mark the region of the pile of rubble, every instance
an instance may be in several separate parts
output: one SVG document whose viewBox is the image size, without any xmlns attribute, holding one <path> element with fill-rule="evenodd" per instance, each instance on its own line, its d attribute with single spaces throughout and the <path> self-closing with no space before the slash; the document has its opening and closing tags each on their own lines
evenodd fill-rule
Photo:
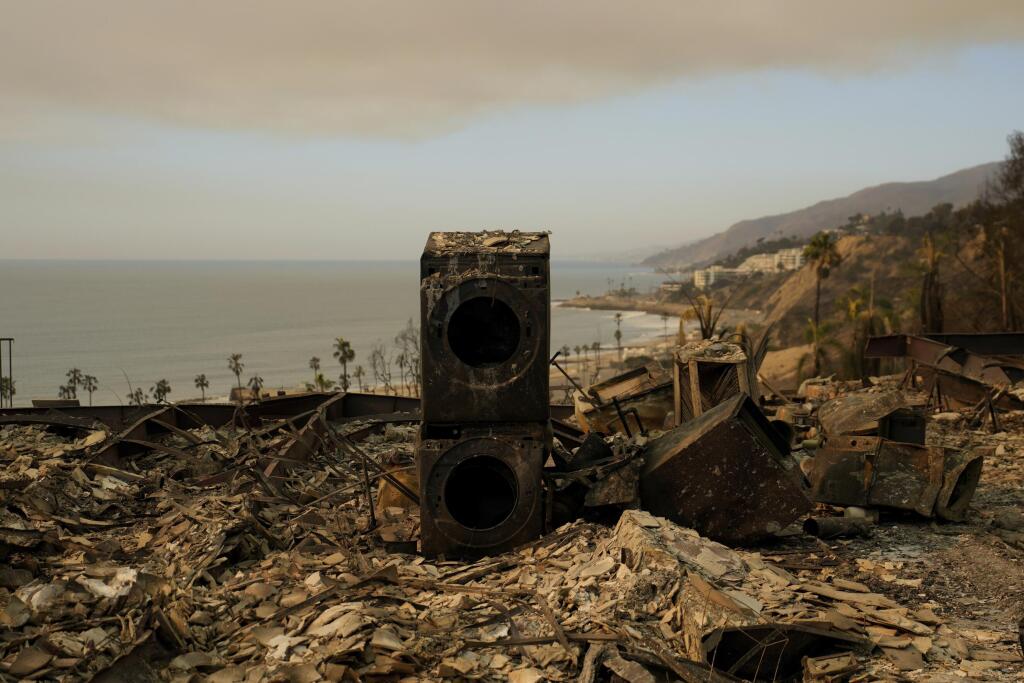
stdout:
<svg viewBox="0 0 1024 683">
<path fill-rule="evenodd" d="M 926 448 L 987 449 L 974 506 L 958 521 L 937 523 L 887 505 L 869 535 L 825 541 L 803 534 L 798 520 L 757 526 L 758 550 L 731 548 L 699 534 L 728 535 L 697 508 L 676 507 L 670 517 L 691 516 L 691 528 L 635 508 L 655 498 L 641 486 L 658 453 L 712 438 L 750 407 L 742 396 L 703 412 L 703 427 L 593 440 L 565 425 L 547 484 L 565 494 L 562 524 L 537 541 L 505 554 L 469 562 L 428 560 L 415 554 L 419 512 L 400 490 L 413 488 L 414 417 L 373 407 L 348 416 L 336 397 L 288 417 L 270 401 L 259 420 L 167 407 L 128 417 L 119 431 L 80 417 L 29 415 L 0 430 L 0 680 L 140 680 L 287 681 L 417 679 L 690 681 L 940 679 L 944 676 L 1015 680 L 1022 671 L 1015 624 L 1024 603 L 1024 413 L 1001 413 L 1000 432 L 968 428 L 971 410 L 928 413 Z M 800 445 L 822 439 L 821 426 L 803 429 L 795 419 Z M 799 473 L 773 454 L 762 455 L 779 472 Z M 740 520 L 748 516 L 732 502 L 720 508 Z M 792 462 L 817 458 L 809 444 Z M 700 457 L 679 461 L 699 472 Z M 743 450 L 773 444 L 774 435 Z M 817 503 L 817 514 L 835 508 Z"/>
</svg>

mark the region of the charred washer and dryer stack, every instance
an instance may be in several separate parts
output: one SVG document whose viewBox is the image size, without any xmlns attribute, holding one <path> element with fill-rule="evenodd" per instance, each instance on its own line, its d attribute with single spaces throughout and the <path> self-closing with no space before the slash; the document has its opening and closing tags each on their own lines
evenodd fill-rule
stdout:
<svg viewBox="0 0 1024 683">
<path fill-rule="evenodd" d="M 421 511 L 421 550 L 426 556 L 476 556 L 501 552 L 539 536 L 543 527 L 541 471 L 551 449 L 549 394 L 550 302 L 549 240 L 546 233 L 486 232 L 432 232 L 421 258 L 422 422 L 417 447 Z"/>
</svg>

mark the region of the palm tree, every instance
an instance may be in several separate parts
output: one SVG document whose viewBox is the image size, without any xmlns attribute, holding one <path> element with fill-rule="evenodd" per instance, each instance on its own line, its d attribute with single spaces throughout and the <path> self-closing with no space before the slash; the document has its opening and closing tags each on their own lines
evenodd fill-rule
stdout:
<svg viewBox="0 0 1024 683">
<path fill-rule="evenodd" d="M 805 260 L 814 267 L 816 282 L 813 328 L 815 332 L 812 336 L 815 347 L 813 351 L 814 375 L 818 376 L 820 372 L 820 363 L 822 355 L 818 347 L 821 335 L 820 320 L 820 297 L 822 280 L 828 277 L 831 270 L 839 265 L 842 259 L 836 247 L 837 240 L 831 233 L 820 232 L 814 235 L 804 250 Z"/>
<path fill-rule="evenodd" d="M 594 381 L 596 381 L 600 371 L 600 356 L 601 346 L 599 341 L 594 341 L 591 346 L 591 348 L 595 353 L 596 361 L 593 375 Z"/>
<path fill-rule="evenodd" d="M 364 386 L 363 379 L 365 375 L 365 370 L 362 365 L 357 365 L 354 369 L 353 376 L 357 381 L 360 393 L 364 391 Z"/>
<path fill-rule="evenodd" d="M 355 353 L 348 341 L 341 337 L 334 339 L 334 348 L 333 357 L 336 358 L 342 367 L 342 372 L 339 378 L 341 383 L 341 387 L 342 391 L 347 391 L 349 387 L 349 378 L 347 368 L 347 364 L 355 358 Z"/>
<path fill-rule="evenodd" d="M 143 406 L 146 402 L 147 395 L 142 388 L 136 388 L 135 390 L 128 394 L 128 399 L 131 405 Z"/>
<path fill-rule="evenodd" d="M 73 389 L 67 385 L 63 385 L 59 387 L 58 395 L 60 399 L 67 400 L 75 399 Z"/>
<path fill-rule="evenodd" d="M 680 289 L 688 301 L 690 308 L 688 318 L 698 320 L 701 339 L 710 339 L 717 334 L 724 335 L 724 328 L 719 328 L 718 324 L 721 317 L 726 309 L 737 289 L 731 290 L 720 305 L 711 295 L 702 293 L 694 296 L 685 288 Z M 680 332 L 685 331 L 681 318 Z"/>
<path fill-rule="evenodd" d="M 335 382 L 326 378 L 322 373 L 318 373 L 315 378 L 313 384 L 306 383 L 307 390 L 314 391 L 324 392 L 334 388 Z"/>
<path fill-rule="evenodd" d="M 209 387 L 209 382 L 205 374 L 198 374 L 194 379 L 195 386 L 201 390 L 202 398 L 202 402 L 205 403 L 205 389 Z"/>
<path fill-rule="evenodd" d="M 317 385 L 317 379 L 321 365 L 321 361 L 319 357 L 314 356 L 309 359 L 308 363 L 308 367 L 313 371 L 314 379 L 314 385 Z"/>
<path fill-rule="evenodd" d="M 66 386 L 71 394 L 68 398 L 74 399 L 77 398 L 77 388 L 82 384 L 83 374 L 81 370 L 77 368 L 72 368 L 65 374 L 68 381 Z"/>
<path fill-rule="evenodd" d="M 89 395 L 89 405 L 92 406 L 92 395 L 98 388 L 98 381 L 96 377 L 88 374 L 83 376 L 82 387 Z"/>
<path fill-rule="evenodd" d="M 940 277 L 940 264 L 943 253 L 931 229 L 924 234 L 921 254 L 924 267 L 924 272 L 920 298 L 920 314 L 923 332 L 942 332 L 944 321 L 942 302 L 944 290 Z"/>
<path fill-rule="evenodd" d="M 816 325 L 812 319 L 808 318 L 805 333 L 805 340 L 813 346 L 811 352 L 801 357 L 798 363 L 798 374 L 802 375 L 804 366 L 807 360 L 811 359 L 814 370 L 814 377 L 820 376 L 820 369 L 829 359 L 827 348 L 839 348 L 838 342 L 831 338 L 832 329 L 830 323 L 825 323 L 820 326 Z"/>
<path fill-rule="evenodd" d="M 165 402 L 167 397 L 172 390 L 168 381 L 162 378 L 156 382 L 156 384 L 150 390 L 156 402 L 161 403 Z"/>
<path fill-rule="evenodd" d="M 614 318 L 615 316 L 616 329 L 614 333 L 614 338 L 615 338 L 618 351 L 619 362 L 621 363 L 623 354 L 623 351 L 621 343 L 622 337 L 621 324 L 623 317 L 621 312 L 616 312 Z"/>
<path fill-rule="evenodd" d="M 249 379 L 248 385 L 253 395 L 253 400 L 257 402 L 260 398 L 261 391 L 264 385 L 264 379 L 258 375 L 255 375 Z"/>
<path fill-rule="evenodd" d="M 238 353 L 232 353 L 228 359 L 228 366 L 230 371 L 235 375 L 239 392 L 239 398 L 241 402 L 242 385 L 240 379 L 240 377 L 244 369 L 244 364 L 242 361 L 242 354 Z"/>
<path fill-rule="evenodd" d="M 13 408 L 13 397 L 16 393 L 16 388 L 15 381 L 8 377 L 0 377 L 0 400 L 8 402 Z"/>
</svg>

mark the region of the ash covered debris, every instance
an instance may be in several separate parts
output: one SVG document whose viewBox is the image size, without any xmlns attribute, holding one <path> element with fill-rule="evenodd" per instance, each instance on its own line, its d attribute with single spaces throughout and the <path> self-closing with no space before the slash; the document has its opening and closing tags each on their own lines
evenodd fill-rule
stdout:
<svg viewBox="0 0 1024 683">
<path fill-rule="evenodd" d="M 1014 619 L 1021 588 L 1004 572 L 998 591 L 977 582 L 982 557 L 1003 571 L 1024 553 L 1021 486 L 1024 481 L 1024 414 L 1003 414 L 1004 434 L 965 429 L 963 413 L 930 416 L 928 442 L 954 448 L 975 442 L 994 449 L 978 492 L 983 504 L 949 532 L 896 517 L 868 538 L 820 542 L 790 534 L 756 551 L 731 549 L 666 519 L 635 509 L 624 511 L 615 525 L 572 521 L 515 550 L 469 562 L 424 559 L 410 552 L 418 532 L 418 510 L 412 505 L 378 506 L 377 526 L 372 528 L 361 462 L 339 443 L 344 436 L 391 473 L 410 471 L 417 427 L 408 411 L 384 418 L 380 407 L 363 405 L 377 417 L 335 413 L 302 458 L 263 476 L 270 462 L 293 449 L 297 439 L 279 407 L 271 418 L 185 429 L 195 440 L 171 431 L 152 436 L 158 448 L 130 453 L 118 468 L 92 459 L 119 436 L 118 424 L 91 431 L 9 424 L 0 431 L 2 478 L 2 534 L 0 677 L 82 681 L 102 673 L 155 680 L 341 680 L 400 679 L 571 680 L 584 673 L 600 681 L 624 671 L 669 680 L 770 680 L 753 662 L 767 662 L 798 678 L 808 671 L 842 670 L 855 679 L 927 678 L 945 674 L 1011 680 L 1021 672 Z M 619 458 L 637 461 L 644 444 L 619 436 L 604 448 L 594 442 L 581 454 L 575 472 Z M 384 478 L 373 470 L 374 492 Z"/>
</svg>

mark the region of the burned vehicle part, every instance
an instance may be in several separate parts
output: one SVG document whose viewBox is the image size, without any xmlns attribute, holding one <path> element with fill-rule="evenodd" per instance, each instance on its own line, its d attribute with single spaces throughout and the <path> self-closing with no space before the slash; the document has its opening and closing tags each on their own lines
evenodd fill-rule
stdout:
<svg viewBox="0 0 1024 683">
<path fill-rule="evenodd" d="M 423 387 L 422 412 L 425 423 L 491 422 L 546 422 L 549 416 L 550 279 L 548 235 L 541 233 L 486 231 L 478 233 L 460 232 L 435 232 L 430 235 L 421 258 L 420 286 Z"/>
<path fill-rule="evenodd" d="M 641 478 L 641 496 L 646 510 L 697 530 L 701 534 L 723 543 L 751 543 L 771 536 L 807 512 L 812 507 L 803 478 L 786 442 L 750 398 L 742 393 L 710 409 L 692 421 L 670 431 L 650 442 L 644 454 L 646 459 Z"/>
<path fill-rule="evenodd" d="M 529 424 L 475 425 L 462 428 L 439 428 L 422 425 L 416 450 L 420 487 L 421 527 L 421 550 L 427 556 L 468 557 L 499 553 L 533 539 L 541 533 L 543 524 L 541 475 L 551 439 L 550 429 L 545 426 Z"/>
<path fill-rule="evenodd" d="M 840 506 L 879 507 L 912 511 L 927 517 L 935 516 L 956 521 L 962 520 L 979 482 L 985 448 L 960 451 L 896 442 L 873 436 L 831 437 L 826 445 L 804 463 L 811 486 L 811 496 L 817 502 Z"/>
</svg>

